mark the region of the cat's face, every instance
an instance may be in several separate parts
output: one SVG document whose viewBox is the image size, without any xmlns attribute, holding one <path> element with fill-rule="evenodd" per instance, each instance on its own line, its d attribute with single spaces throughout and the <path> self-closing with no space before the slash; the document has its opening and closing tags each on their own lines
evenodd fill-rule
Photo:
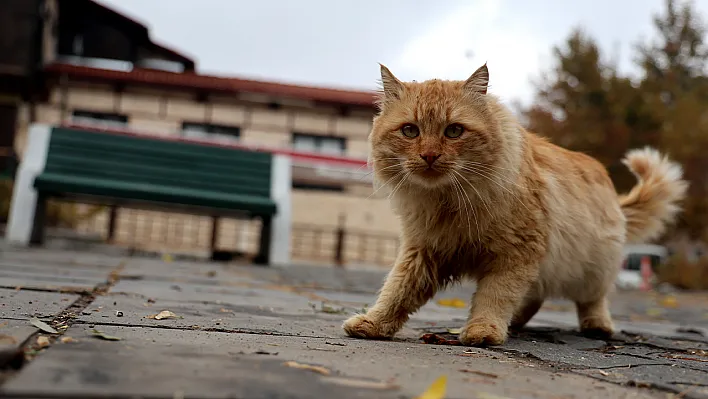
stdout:
<svg viewBox="0 0 708 399">
<path fill-rule="evenodd" d="M 383 89 L 380 98 L 381 112 L 374 120 L 371 136 L 371 156 L 378 179 L 385 185 L 389 181 L 398 182 L 404 179 L 408 182 L 430 188 L 447 185 L 477 180 L 490 173 L 489 168 L 498 154 L 501 145 L 498 126 L 486 100 L 489 75 L 485 64 L 466 81 L 452 81 L 432 80 L 424 82 L 400 82 L 385 66 L 381 66 Z"/>
</svg>

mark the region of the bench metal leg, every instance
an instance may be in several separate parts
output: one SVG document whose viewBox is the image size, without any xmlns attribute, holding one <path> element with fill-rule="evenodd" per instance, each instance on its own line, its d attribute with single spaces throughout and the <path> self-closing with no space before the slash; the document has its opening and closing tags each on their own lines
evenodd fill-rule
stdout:
<svg viewBox="0 0 708 399">
<path fill-rule="evenodd" d="M 210 246 L 211 256 L 211 261 L 215 260 L 215 256 L 217 248 L 218 236 L 219 229 L 220 223 L 220 218 L 213 215 L 212 220 L 212 226 Z"/>
<path fill-rule="evenodd" d="M 115 237 L 115 233 L 117 221 L 118 207 L 114 205 L 110 207 L 110 211 L 108 228 L 107 237 L 107 242 L 111 243 Z"/>
<path fill-rule="evenodd" d="M 42 245 L 44 242 L 44 235 L 46 223 L 47 204 L 48 200 L 46 196 L 39 194 L 37 198 L 33 222 L 29 245 Z"/>
<path fill-rule="evenodd" d="M 268 265 L 270 260 L 269 258 L 270 254 L 272 226 L 272 219 L 269 215 L 269 217 L 262 217 L 262 225 L 260 237 L 260 241 L 259 252 L 254 260 L 254 263 L 262 265 Z"/>
</svg>

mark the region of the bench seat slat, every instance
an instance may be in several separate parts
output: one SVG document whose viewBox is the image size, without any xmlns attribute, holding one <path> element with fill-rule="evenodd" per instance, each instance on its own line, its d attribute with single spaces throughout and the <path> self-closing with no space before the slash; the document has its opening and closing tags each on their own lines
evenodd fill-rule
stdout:
<svg viewBox="0 0 708 399">
<path fill-rule="evenodd" d="M 242 194 L 224 193 L 194 189 L 176 186 L 167 186 L 134 182 L 101 179 L 88 177 L 45 172 L 35 179 L 35 187 L 41 191 L 60 194 L 65 193 L 103 196 L 131 200 L 138 200 L 154 202 L 175 203 L 194 206 L 235 210 L 242 210 L 255 215 L 272 215 L 276 213 L 276 203 L 267 197 Z"/>
</svg>

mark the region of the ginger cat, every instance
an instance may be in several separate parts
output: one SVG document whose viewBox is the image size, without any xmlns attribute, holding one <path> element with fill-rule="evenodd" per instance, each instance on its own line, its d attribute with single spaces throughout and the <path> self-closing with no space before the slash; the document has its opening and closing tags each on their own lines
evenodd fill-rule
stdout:
<svg viewBox="0 0 708 399">
<path fill-rule="evenodd" d="M 380 113 L 375 117 L 369 140 L 375 179 L 392 188 L 391 202 L 402 223 L 402 246 L 372 309 L 344 321 L 343 328 L 349 336 L 365 338 L 389 338 L 399 331 L 410 316 L 448 284 L 469 277 L 478 283 L 460 339 L 464 345 L 499 345 L 506 341 L 509 327 L 521 328 L 535 315 L 547 297 L 561 297 L 575 301 L 581 330 L 585 333 L 605 337 L 612 334 L 613 326 L 606 297 L 613 288 L 623 257 L 623 245 L 655 239 L 675 217 L 688 186 L 682 179 L 682 169 L 651 148 L 629 151 L 624 162 L 638 178 L 638 183 L 629 194 L 618 196 L 604 166 L 587 155 L 563 149 L 524 129 L 498 99 L 487 93 L 489 75 L 486 63 L 465 81 L 401 82 L 381 64 Z"/>
</svg>

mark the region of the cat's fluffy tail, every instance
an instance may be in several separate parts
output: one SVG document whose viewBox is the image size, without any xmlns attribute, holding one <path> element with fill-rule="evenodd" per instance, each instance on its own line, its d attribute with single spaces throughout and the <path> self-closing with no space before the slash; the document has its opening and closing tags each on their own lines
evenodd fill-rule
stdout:
<svg viewBox="0 0 708 399">
<path fill-rule="evenodd" d="M 623 212 L 626 218 L 627 236 L 627 243 L 642 243 L 659 237 L 665 230 L 668 224 L 673 222 L 680 209 L 678 203 L 685 198 L 689 183 L 682 179 L 683 172 L 680 165 L 671 161 L 653 148 L 647 147 L 643 149 L 630 150 L 622 161 L 633 172 L 638 179 L 638 184 L 627 194 L 620 196 L 619 201 Z"/>
</svg>

